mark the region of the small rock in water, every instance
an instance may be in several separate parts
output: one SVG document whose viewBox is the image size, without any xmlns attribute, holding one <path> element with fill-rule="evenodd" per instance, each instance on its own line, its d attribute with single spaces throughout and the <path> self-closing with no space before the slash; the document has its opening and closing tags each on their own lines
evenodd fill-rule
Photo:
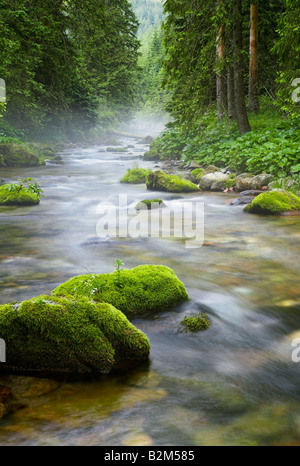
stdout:
<svg viewBox="0 0 300 466">
<path fill-rule="evenodd" d="M 238 198 L 233 200 L 230 204 L 232 206 L 239 206 L 251 204 L 254 198 L 255 197 L 245 196 L 244 197 Z"/>
</svg>

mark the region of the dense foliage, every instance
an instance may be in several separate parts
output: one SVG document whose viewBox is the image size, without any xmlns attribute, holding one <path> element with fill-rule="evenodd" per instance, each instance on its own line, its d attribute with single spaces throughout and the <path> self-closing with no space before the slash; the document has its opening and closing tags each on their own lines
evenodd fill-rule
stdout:
<svg viewBox="0 0 300 466">
<path fill-rule="evenodd" d="M 70 136 L 77 129 L 87 130 L 98 123 L 102 124 L 127 117 L 127 112 L 134 104 L 134 87 L 138 74 L 137 64 L 139 43 L 136 37 L 137 23 L 128 0 L 116 0 L 112 2 L 108 0 L 76 0 L 72 1 L 54 0 L 49 1 L 35 0 L 28 1 L 22 0 L 9 1 L 3 0 L 0 6 L 1 35 L 0 40 L 0 77 L 6 81 L 7 91 L 7 111 L 5 117 L 6 122 L 25 131 L 38 132 L 45 127 L 54 129 Z"/>
<path fill-rule="evenodd" d="M 164 83 L 170 94 L 167 108 L 172 118 L 165 131 L 151 146 L 150 155 L 163 159 L 176 158 L 195 160 L 205 167 L 212 164 L 222 167 L 229 166 L 239 172 L 249 171 L 255 174 L 267 171 L 278 176 L 300 174 L 299 127 L 300 75 L 298 14 L 300 6 L 299 0 L 285 0 L 265 2 L 240 0 L 201 1 L 197 0 L 166 0 L 164 6 L 166 17 L 163 27 L 165 52 L 164 67 Z M 257 99 L 256 105 L 250 105 L 250 92 L 252 88 L 251 98 Z M 251 83 L 254 74 L 257 79 Z M 254 106 L 256 113 L 250 113 Z M 249 23 L 252 35 L 249 36 Z M 257 16 L 253 19 L 254 10 Z"/>
</svg>

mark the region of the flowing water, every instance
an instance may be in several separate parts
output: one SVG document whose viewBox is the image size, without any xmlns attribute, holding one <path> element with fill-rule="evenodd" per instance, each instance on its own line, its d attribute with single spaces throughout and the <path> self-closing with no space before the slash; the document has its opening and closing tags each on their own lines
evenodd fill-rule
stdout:
<svg viewBox="0 0 300 466">
<path fill-rule="evenodd" d="M 23 300 L 51 292 L 57 285 L 78 274 L 112 272 L 115 259 L 122 259 L 128 268 L 143 264 L 158 264 L 170 266 L 187 287 L 191 301 L 175 308 L 132 322 L 149 336 L 152 348 L 150 363 L 127 374 L 102 377 L 93 380 L 56 382 L 14 377 L 0 378 L 0 384 L 12 385 L 22 401 L 22 408 L 0 421 L 0 445 L 154 445 L 159 446 L 300 444 L 300 396 L 299 379 L 300 363 L 292 362 L 292 341 L 300 336 L 299 242 L 300 238 L 300 217 L 258 217 L 245 214 L 241 207 L 229 206 L 233 195 L 204 193 L 193 195 L 173 196 L 169 194 L 147 192 L 144 185 L 133 186 L 118 183 L 122 176 L 137 163 L 140 167 L 154 168 L 154 163 L 133 160 L 147 149 L 136 140 L 124 139 L 122 144 L 135 146 L 123 154 L 108 153 L 104 146 L 65 151 L 62 155 L 65 164 L 28 169 L 4 169 L 0 176 L 7 181 L 34 175 L 44 186 L 45 196 L 39 206 L 22 208 L 0 208 L 0 303 Z M 99 217 L 98 204 L 104 201 L 117 203 L 118 194 L 126 194 L 131 205 L 143 199 L 159 197 L 174 208 L 187 199 L 202 200 L 205 204 L 205 241 L 202 248 L 187 250 L 184 239 L 150 238 L 101 240 L 95 232 Z M 195 334 L 178 332 L 182 318 L 196 311 L 205 311 L 213 324 L 208 331 Z"/>
</svg>

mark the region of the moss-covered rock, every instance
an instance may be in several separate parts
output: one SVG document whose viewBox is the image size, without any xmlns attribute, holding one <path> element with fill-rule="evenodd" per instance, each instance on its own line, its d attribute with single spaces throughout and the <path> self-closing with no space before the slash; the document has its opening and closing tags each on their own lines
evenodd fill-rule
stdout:
<svg viewBox="0 0 300 466">
<path fill-rule="evenodd" d="M 5 206 L 27 206 L 38 205 L 40 202 L 40 197 L 34 193 L 30 190 L 24 187 L 19 190 L 13 191 L 10 190 L 10 185 L 4 185 L 0 187 L 0 205 Z"/>
<path fill-rule="evenodd" d="M 53 295 L 58 296 L 70 296 L 77 297 L 82 296 L 108 303 L 120 310 L 129 318 L 137 316 L 165 310 L 178 303 L 186 301 L 189 299 L 183 283 L 179 280 L 171 269 L 163 266 L 143 265 L 130 270 L 123 270 L 109 274 L 93 275 L 84 275 L 76 277 L 61 285 L 53 291 Z"/>
<path fill-rule="evenodd" d="M 211 325 L 207 315 L 204 313 L 199 313 L 194 315 L 186 317 L 181 321 L 181 325 L 185 327 L 185 331 L 193 332 L 197 332 L 205 330 L 207 330 Z"/>
<path fill-rule="evenodd" d="M 29 167 L 36 166 L 40 165 L 40 161 L 38 156 L 31 152 L 25 149 L 21 145 L 13 144 L 2 144 L 0 147 L 0 167 Z"/>
<path fill-rule="evenodd" d="M 120 153 L 127 152 L 127 149 L 123 147 L 107 147 L 106 150 L 107 152 L 111 152 Z"/>
<path fill-rule="evenodd" d="M 300 210 L 300 198 L 294 194 L 288 191 L 277 189 L 279 190 L 275 190 L 263 193 L 258 196 L 252 201 L 251 205 L 246 206 L 244 210 L 247 212 L 254 214 L 267 215 L 281 214 L 290 212 Z"/>
<path fill-rule="evenodd" d="M 206 171 L 205 170 L 201 168 L 198 168 L 194 170 L 191 173 L 191 175 L 195 177 L 198 181 L 199 180 L 206 174 Z"/>
<path fill-rule="evenodd" d="M 147 189 L 154 191 L 159 191 L 176 193 L 195 192 L 199 191 L 198 186 L 190 181 L 184 179 L 179 176 L 168 175 L 161 171 L 157 171 L 150 174 L 146 182 L 147 186 Z"/>
<path fill-rule="evenodd" d="M 11 372 L 56 373 L 77 374 L 94 373 L 109 373 L 112 369 L 129 365 L 149 358 L 150 345 L 146 336 L 132 325 L 122 313 L 109 304 L 91 302 L 85 298 L 81 298 L 76 301 L 59 297 L 42 296 L 19 304 L 11 304 L 0 306 L 0 333 L 6 344 L 6 363 L 1 363 L 1 370 Z"/>
<path fill-rule="evenodd" d="M 166 207 L 166 206 L 163 201 L 164 200 L 158 199 L 153 199 L 151 200 L 144 200 L 139 202 L 136 206 L 136 210 L 151 210 Z"/>
<path fill-rule="evenodd" d="M 137 184 L 141 184 L 146 182 L 148 176 L 152 173 L 151 170 L 137 168 L 135 169 L 128 170 L 127 174 L 121 179 L 121 183 Z"/>
</svg>

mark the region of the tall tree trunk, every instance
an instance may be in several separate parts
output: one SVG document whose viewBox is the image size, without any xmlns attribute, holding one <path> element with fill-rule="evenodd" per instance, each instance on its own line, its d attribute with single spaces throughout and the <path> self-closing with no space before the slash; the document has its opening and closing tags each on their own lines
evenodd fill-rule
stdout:
<svg viewBox="0 0 300 466">
<path fill-rule="evenodd" d="M 249 78 L 249 103 L 248 107 L 250 111 L 254 112 L 259 110 L 258 87 L 258 44 L 259 40 L 258 37 L 259 27 L 258 23 L 259 17 L 259 0 L 251 0 L 250 9 L 250 55 Z"/>
<path fill-rule="evenodd" d="M 227 73 L 227 92 L 228 112 L 228 118 L 231 123 L 236 118 L 235 107 L 235 100 L 234 79 L 234 73 L 233 68 L 234 67 L 230 66 Z"/>
<path fill-rule="evenodd" d="M 225 33 L 225 29 L 224 25 L 221 25 L 218 33 L 217 40 L 217 86 L 216 84 L 217 90 L 217 110 L 218 120 L 222 120 L 225 117 L 227 105 L 226 84 L 226 77 L 224 68 L 224 64 L 226 56 Z"/>
<path fill-rule="evenodd" d="M 243 77 L 242 40 L 242 0 L 233 0 L 233 56 L 234 78 L 235 100 L 236 120 L 237 118 L 238 128 L 241 134 L 252 131 L 249 121 L 245 102 L 244 81 Z"/>
</svg>

